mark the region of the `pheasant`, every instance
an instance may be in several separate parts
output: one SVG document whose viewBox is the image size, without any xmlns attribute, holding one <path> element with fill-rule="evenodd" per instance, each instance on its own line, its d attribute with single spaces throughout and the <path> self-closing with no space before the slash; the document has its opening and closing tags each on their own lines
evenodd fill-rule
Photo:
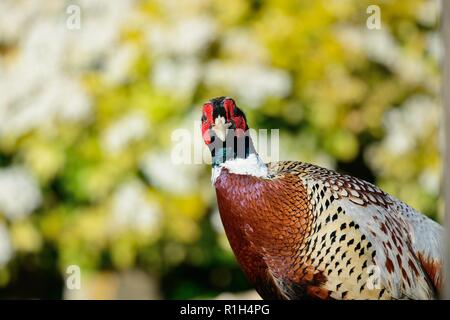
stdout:
<svg viewBox="0 0 450 320">
<path fill-rule="evenodd" d="M 202 109 L 201 127 L 204 141 L 211 151 L 212 159 L 212 182 L 215 188 L 220 215 L 229 243 L 246 277 L 263 299 L 433 299 L 438 297 L 441 279 L 443 229 L 439 224 L 370 183 L 311 164 L 292 161 L 283 161 L 265 164 L 259 157 L 250 138 L 246 117 L 231 98 L 219 97 L 206 102 Z"/>
</svg>

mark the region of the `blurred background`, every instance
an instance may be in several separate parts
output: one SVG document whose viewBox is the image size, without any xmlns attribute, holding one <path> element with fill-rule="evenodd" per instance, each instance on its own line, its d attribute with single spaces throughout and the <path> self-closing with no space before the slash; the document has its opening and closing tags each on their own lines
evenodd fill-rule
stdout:
<svg viewBox="0 0 450 320">
<path fill-rule="evenodd" d="M 280 129 L 280 159 L 315 163 L 366 179 L 437 220 L 442 220 L 441 181 L 441 143 L 440 62 L 443 56 L 439 33 L 440 2 L 436 0 L 309 0 L 226 0 L 152 0 L 78 0 L 66 1 L 0 0 L 0 298 L 119 299 L 257 298 L 237 265 L 221 226 L 208 164 L 177 164 L 170 160 L 174 145 L 170 135 L 182 127 L 195 134 L 201 103 L 215 96 L 233 96 L 247 115 L 251 128 Z M 368 28 L 368 5 L 380 6 L 381 29 Z M 69 289 L 66 282 L 74 265 L 81 271 L 81 288 Z M 205 151 L 200 137 L 193 135 L 189 143 L 193 153 Z"/>
</svg>

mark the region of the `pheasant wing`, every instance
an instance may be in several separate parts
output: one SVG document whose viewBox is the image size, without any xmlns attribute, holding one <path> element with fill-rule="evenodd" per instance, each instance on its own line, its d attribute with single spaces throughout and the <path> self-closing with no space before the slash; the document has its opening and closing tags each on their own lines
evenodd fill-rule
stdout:
<svg viewBox="0 0 450 320">
<path fill-rule="evenodd" d="M 389 290 L 393 298 L 429 299 L 435 297 L 435 291 L 439 289 L 441 280 L 440 271 L 442 262 L 441 255 L 440 240 L 442 236 L 442 228 L 436 223 L 415 210 L 384 192 L 372 184 L 357 178 L 346 175 L 342 175 L 331 170 L 305 163 L 285 161 L 269 164 L 269 171 L 272 176 L 281 176 L 287 174 L 293 174 L 301 177 L 308 189 L 312 199 L 318 198 L 332 197 L 339 205 L 342 210 L 341 214 L 349 215 L 358 226 L 373 247 L 375 254 L 373 261 L 376 267 L 375 272 L 384 287 Z M 317 184 L 321 185 L 321 194 L 313 194 L 319 192 Z"/>
</svg>

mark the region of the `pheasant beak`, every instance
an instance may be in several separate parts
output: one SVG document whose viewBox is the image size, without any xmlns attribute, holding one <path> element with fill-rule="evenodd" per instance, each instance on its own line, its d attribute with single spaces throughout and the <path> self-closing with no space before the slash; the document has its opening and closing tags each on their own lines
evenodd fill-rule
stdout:
<svg viewBox="0 0 450 320">
<path fill-rule="evenodd" d="M 224 118 L 221 116 L 220 116 L 215 119 L 215 123 L 212 129 L 217 137 L 223 141 L 225 141 L 227 132 L 227 129 L 233 124 L 229 123 L 226 123 L 225 118 Z"/>
</svg>

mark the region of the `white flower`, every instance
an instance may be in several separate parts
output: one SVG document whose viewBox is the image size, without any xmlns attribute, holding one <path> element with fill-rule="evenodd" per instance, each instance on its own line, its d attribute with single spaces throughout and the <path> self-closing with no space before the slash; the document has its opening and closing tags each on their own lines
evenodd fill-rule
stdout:
<svg viewBox="0 0 450 320">
<path fill-rule="evenodd" d="M 286 71 L 256 64 L 233 64 L 216 61 L 209 65 L 206 72 L 205 81 L 206 85 L 221 86 L 225 86 L 239 96 L 243 101 L 251 106 L 259 106 L 267 97 L 277 97 L 281 98 L 286 96 L 290 93 L 292 84 L 290 76 Z"/>
<path fill-rule="evenodd" d="M 120 0 L 112 2 L 107 0 L 98 0 L 94 1 L 88 0 L 80 0 L 79 3 L 81 10 L 81 26 L 80 30 L 67 32 L 72 44 L 68 53 L 70 57 L 69 61 L 77 65 L 88 66 L 99 59 L 102 59 L 106 54 L 115 44 L 119 40 L 121 30 L 124 24 L 129 22 L 130 16 L 134 13 L 133 8 L 135 1 L 131 0 Z"/>
<path fill-rule="evenodd" d="M 51 79 L 54 75 L 59 73 L 65 62 L 66 47 L 69 43 L 67 38 L 66 31 L 63 25 L 51 19 L 38 19 L 29 30 L 21 39 L 21 50 L 17 62 L 17 71 L 24 75 L 26 75 L 31 72 L 30 77 L 30 81 L 43 81 Z"/>
<path fill-rule="evenodd" d="M 0 170 L 0 212 L 10 219 L 19 219 L 28 215 L 37 208 L 39 207 L 42 201 L 42 196 L 39 188 L 35 180 L 26 169 L 19 167 L 12 167 Z"/>
<path fill-rule="evenodd" d="M 143 138 L 148 132 L 149 128 L 148 123 L 146 120 L 145 115 L 136 112 L 127 115 L 117 121 L 110 126 L 102 136 L 102 146 L 105 151 L 112 153 L 116 153 L 122 151 L 130 142 L 137 141 Z"/>
<path fill-rule="evenodd" d="M 405 81 L 412 83 L 422 83 L 427 84 L 429 81 L 423 61 L 406 51 L 402 51 L 403 49 L 386 27 L 380 30 L 358 29 L 350 27 L 342 27 L 337 29 L 338 36 L 343 45 L 347 48 L 358 51 L 364 51 L 369 59 L 385 66 L 398 75 Z"/>
<path fill-rule="evenodd" d="M 129 70 L 137 55 L 137 48 L 131 45 L 124 45 L 111 51 L 111 53 L 106 65 L 105 74 L 106 80 L 110 83 L 114 84 L 122 82 L 125 80 Z"/>
<path fill-rule="evenodd" d="M 441 62 L 444 56 L 444 50 L 442 40 L 440 34 L 437 32 L 431 32 L 427 34 L 427 48 L 430 54 L 436 61 Z"/>
<path fill-rule="evenodd" d="M 234 29 L 226 34 L 225 33 L 224 39 L 222 45 L 223 49 L 227 54 L 237 58 L 241 62 L 244 60 L 252 62 L 263 62 L 268 60 L 269 56 L 266 48 L 262 46 L 257 42 L 255 41 L 255 37 L 246 29 Z"/>
<path fill-rule="evenodd" d="M 9 100 L 4 104 L 0 103 L 0 121 L 3 125 L 0 128 L 0 136 L 8 134 L 18 136 L 27 132 L 32 129 L 37 128 L 56 120 L 69 121 L 79 121 L 88 119 L 91 114 L 91 106 L 89 98 L 78 82 L 69 78 L 56 76 L 41 84 L 36 83 L 35 87 L 29 88 L 30 92 L 13 92 L 17 88 L 5 85 L 6 88 L 10 88 L 9 95 Z"/>
<path fill-rule="evenodd" d="M 363 50 L 364 43 L 364 39 L 363 34 L 359 28 L 357 28 L 345 25 L 341 26 L 337 25 L 335 30 L 337 39 L 348 49 L 358 52 Z"/>
<path fill-rule="evenodd" d="M 14 42 L 17 47 L 14 54 L 7 60 L 0 56 L 1 73 L 0 78 L 0 91 L 2 95 L 0 102 L 0 137 L 6 135 L 17 137 L 33 129 L 46 127 L 56 122 L 75 121 L 87 121 L 92 116 L 89 98 L 80 81 L 80 73 L 88 69 L 99 68 L 99 62 L 108 61 L 102 66 L 108 80 L 119 81 L 134 57 L 132 52 L 126 47 L 107 59 L 110 50 L 117 47 L 124 24 L 129 22 L 128 17 L 135 13 L 134 0 L 120 0 L 116 1 L 100 0 L 95 1 L 83 0 L 76 1 L 81 10 L 81 20 L 80 29 L 70 31 L 66 25 L 68 3 L 55 1 L 42 3 L 4 0 L 0 2 L 0 39 Z"/>
<path fill-rule="evenodd" d="M 54 82 L 58 81 L 59 85 L 58 102 L 54 106 L 54 111 L 58 118 L 61 120 L 69 122 L 81 122 L 90 119 L 92 112 L 90 99 L 85 91 L 76 79 L 63 79 L 58 80 L 57 78 Z M 56 83 L 51 83 L 54 84 L 53 90 L 57 89 Z"/>
<path fill-rule="evenodd" d="M 439 194 L 440 182 L 440 178 L 441 174 L 440 174 L 439 170 L 433 170 L 430 168 L 426 168 L 421 174 L 419 178 L 421 184 L 424 188 L 426 190 L 432 194 L 436 194 L 435 195 Z"/>
<path fill-rule="evenodd" d="M 392 35 L 384 29 L 379 30 L 363 30 L 362 35 L 364 42 L 364 46 L 366 53 L 371 60 L 378 62 L 387 66 L 391 66 L 395 64 L 399 57 L 400 53 L 396 42 Z"/>
<path fill-rule="evenodd" d="M 203 52 L 214 39 L 216 35 L 216 25 L 214 21 L 208 17 L 200 16 L 178 21 L 168 27 L 162 26 L 164 25 L 155 24 L 149 27 L 149 32 L 148 39 L 151 51 L 154 54 L 159 54 L 163 55 L 167 54 L 190 55 L 195 55 Z"/>
<path fill-rule="evenodd" d="M 112 212 L 113 216 L 113 222 L 115 226 L 125 227 L 145 232 L 155 232 L 160 225 L 161 215 L 157 204 L 148 200 L 145 195 L 145 187 L 141 182 L 137 181 L 131 181 L 121 185 L 115 193 L 113 201 L 113 208 Z"/>
<path fill-rule="evenodd" d="M 424 24 L 429 27 L 434 27 L 436 23 L 439 19 L 439 15 L 442 9 L 441 2 L 442 1 L 432 0 L 427 0 L 422 3 L 421 7 L 417 12 L 417 16 L 419 20 L 422 24 Z"/>
<path fill-rule="evenodd" d="M 44 21 L 36 23 L 34 27 L 24 38 L 21 44 L 21 53 L 13 63 L 9 64 L 0 80 L 0 89 L 4 94 L 4 98 L 0 105 L 0 121 L 5 124 L 0 128 L 0 136 L 5 134 L 18 136 L 30 130 L 56 120 L 73 120 L 77 121 L 86 119 L 90 114 L 90 103 L 86 94 L 76 78 L 70 78 L 63 74 L 64 48 L 66 41 L 63 28 L 60 28 L 58 24 Z M 51 37 L 53 41 L 46 41 Z"/>
<path fill-rule="evenodd" d="M 200 65 L 195 59 L 188 59 L 177 62 L 167 59 L 160 59 L 155 63 L 151 77 L 153 83 L 157 88 L 167 90 L 173 93 L 181 95 L 187 95 L 192 94 L 200 79 L 201 71 Z"/>
<path fill-rule="evenodd" d="M 44 7 L 47 5 L 43 2 L 39 3 L 35 1 L 24 1 L 19 5 L 17 4 L 18 0 L 2 0 L 0 3 L 0 42 L 13 42 L 23 35 L 27 26 L 40 7 Z"/>
<path fill-rule="evenodd" d="M 2 267 L 9 262 L 13 255 L 13 250 L 8 230 L 7 229 L 3 223 L 0 223 L 0 268 Z"/>
<path fill-rule="evenodd" d="M 151 152 L 145 155 L 141 163 L 141 168 L 149 182 L 157 187 L 167 191 L 181 194 L 190 192 L 197 187 L 197 183 L 199 170 L 202 166 L 183 164 L 174 164 L 168 154 L 162 153 L 153 153 Z"/>
<path fill-rule="evenodd" d="M 414 148 L 418 139 L 424 136 L 433 128 L 437 127 L 439 122 L 440 112 L 438 104 L 430 98 L 425 96 L 413 96 L 406 101 L 401 107 L 392 109 L 386 113 L 384 120 L 384 125 L 386 132 L 386 136 L 384 142 L 385 146 L 392 154 L 397 155 L 405 153 Z"/>
</svg>

